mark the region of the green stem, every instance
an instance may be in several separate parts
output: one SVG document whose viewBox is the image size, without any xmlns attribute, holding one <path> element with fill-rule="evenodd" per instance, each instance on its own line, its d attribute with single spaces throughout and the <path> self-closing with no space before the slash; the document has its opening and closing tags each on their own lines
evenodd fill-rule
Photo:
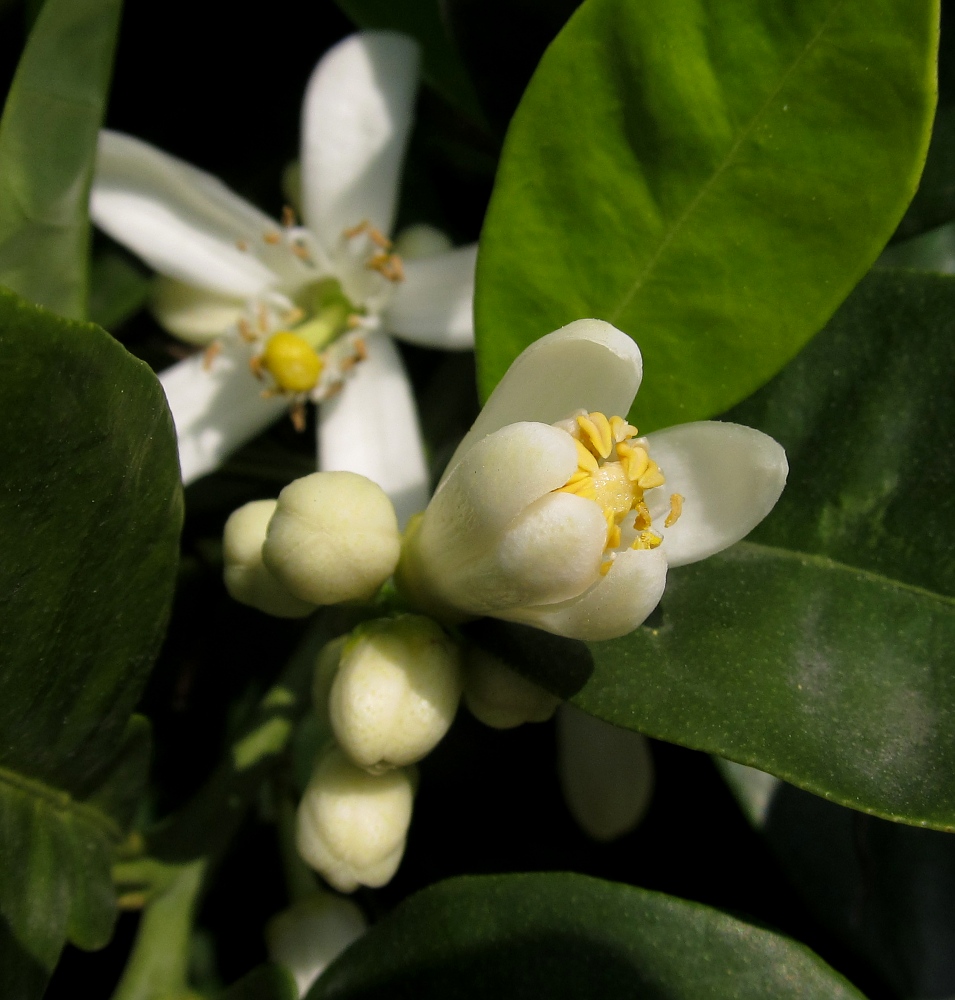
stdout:
<svg viewBox="0 0 955 1000">
<path fill-rule="evenodd" d="M 207 863 L 203 858 L 181 866 L 165 891 L 154 897 L 143 913 L 130 959 L 113 996 L 113 1000 L 169 1000 L 189 994 L 188 975 L 189 945 L 195 913 Z"/>
</svg>

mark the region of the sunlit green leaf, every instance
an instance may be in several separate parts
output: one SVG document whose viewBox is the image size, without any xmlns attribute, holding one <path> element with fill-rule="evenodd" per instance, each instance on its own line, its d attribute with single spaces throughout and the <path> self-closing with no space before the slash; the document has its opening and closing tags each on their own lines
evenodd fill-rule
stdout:
<svg viewBox="0 0 955 1000">
<path fill-rule="evenodd" d="M 5 459 L 0 501 L 0 643 L 5 655 L 0 677 L 0 855 L 19 862 L 0 866 L 0 911 L 11 943 L 48 974 L 66 938 L 87 949 L 104 945 L 116 914 L 110 872 L 111 852 L 129 820 L 147 765 L 148 731 L 130 717 L 162 637 L 174 582 L 181 503 L 175 436 L 160 386 L 152 373 L 101 330 L 91 325 L 69 322 L 0 291 L 0 374 L 5 388 L 0 406 L 0 447 Z M 19 975 L 15 966 L 4 962 L 0 978 Z"/>
<path fill-rule="evenodd" d="M 384 29 L 403 32 L 415 38 L 422 45 L 422 73 L 424 78 L 437 92 L 477 121 L 482 121 L 482 116 L 474 88 L 463 66 L 445 22 L 439 0 L 405 0 L 401 3 L 395 3 L 390 0 L 335 0 L 338 4 L 361 29 Z"/>
<path fill-rule="evenodd" d="M 320 977 L 307 996 L 312 1000 L 435 998 L 524 998 L 643 997 L 665 1000 L 789 998 L 860 998 L 860 994 L 804 946 L 713 909 L 660 894 L 572 874 L 529 874 L 451 879 L 425 890 L 408 900 L 351 947 Z"/>
<path fill-rule="evenodd" d="M 846 805 L 890 818 L 952 830 L 955 823 L 955 678 L 951 657 L 955 637 L 955 439 L 940 430 L 955 425 L 955 345 L 949 329 L 955 312 L 955 278 L 874 270 L 816 339 L 782 374 L 728 416 L 771 433 L 786 446 L 791 465 L 790 481 L 774 512 L 747 541 L 712 559 L 670 572 L 660 616 L 628 637 L 592 646 L 596 674 L 575 701 L 586 710 L 616 723 L 758 767 Z"/>
<path fill-rule="evenodd" d="M 6 101 L 0 127 L 0 282 L 30 300 L 76 319 L 86 315 L 88 289 L 89 225 L 87 203 L 95 155 L 97 133 L 104 115 L 122 0 L 46 0 L 35 22 Z"/>
<path fill-rule="evenodd" d="M 586 0 L 546 53 L 511 124 L 482 238 L 477 277 L 476 314 L 480 381 L 487 394 L 516 355 L 533 340 L 574 319 L 593 316 L 612 322 L 636 338 L 644 352 L 647 373 L 635 417 L 645 429 L 719 413 L 764 383 L 819 329 L 868 268 L 891 234 L 914 190 L 926 149 L 935 97 L 934 64 L 939 10 L 933 0 L 884 0 L 863 4 L 813 0 L 796 4 L 757 0 L 729 4 L 698 0 Z"/>
</svg>

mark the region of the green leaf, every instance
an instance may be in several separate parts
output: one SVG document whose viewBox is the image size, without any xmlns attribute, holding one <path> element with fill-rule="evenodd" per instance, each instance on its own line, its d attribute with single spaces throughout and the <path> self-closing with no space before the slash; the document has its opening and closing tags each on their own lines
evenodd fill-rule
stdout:
<svg viewBox="0 0 955 1000">
<path fill-rule="evenodd" d="M 148 729 L 142 720 L 129 720 L 163 635 L 174 583 L 182 505 L 175 436 L 160 385 L 150 371 L 98 327 L 66 321 L 0 290 L 0 372 L 4 388 L 0 412 L 0 449 L 5 457 L 0 502 L 0 644 L 5 654 L 0 680 L 0 855 L 18 862 L 0 866 L 0 914 L 18 947 L 49 973 L 66 938 L 83 948 L 101 947 L 108 939 L 116 912 L 110 872 L 112 849 L 129 821 L 148 761 Z M 0 981 L 17 973 L 4 963 Z"/>
<path fill-rule="evenodd" d="M 864 957 L 902 997 L 923 998 L 950 996 L 955 992 L 955 953 L 950 946 L 955 934 L 955 912 L 950 904 L 955 892 L 955 836 L 891 823 L 855 812 L 806 793 L 759 771 L 716 759 L 744 808 L 752 817 L 813 915 L 845 945 Z"/>
<path fill-rule="evenodd" d="M 397 4 L 390 0 L 336 0 L 340 8 L 361 28 L 399 31 L 414 37 L 422 47 L 422 74 L 426 82 L 453 105 L 479 123 L 484 121 L 474 87 L 463 65 L 442 13 L 440 0 L 406 0 Z"/>
<path fill-rule="evenodd" d="M 939 10 L 934 0 L 879 0 L 861 5 L 837 0 L 715 2 L 700 0 L 586 0 L 547 51 L 511 124 L 482 236 L 475 303 L 480 384 L 486 395 L 523 347 L 578 317 L 597 317 L 613 323 L 639 340 L 648 372 L 634 418 L 644 430 L 713 415 L 742 399 L 778 371 L 823 324 L 866 271 L 891 234 L 914 190 L 926 149 L 935 97 L 934 68 Z"/>
<path fill-rule="evenodd" d="M 219 1000 L 297 1000 L 298 992 L 294 978 L 286 969 L 274 964 L 266 964 L 258 967 L 235 983 L 219 996 Z"/>
<path fill-rule="evenodd" d="M 93 258 L 90 279 L 89 318 L 103 328 L 114 331 L 143 307 L 149 297 L 151 284 L 149 276 L 125 254 L 117 250 L 108 250 Z"/>
<path fill-rule="evenodd" d="M 526 874 L 452 879 L 417 893 L 356 942 L 320 977 L 307 995 L 310 1000 L 432 998 L 521 998 L 642 997 L 664 1000 L 791 998 L 860 998 L 860 994 L 809 950 L 788 939 L 709 908 L 656 893 L 573 874 Z"/>
<path fill-rule="evenodd" d="M 891 819 L 955 830 L 955 675 L 950 666 L 955 633 L 955 438 L 938 430 L 955 425 L 955 344 L 950 333 L 950 317 L 955 314 L 955 278 L 876 270 L 864 280 L 823 332 L 786 370 L 728 417 L 771 433 L 786 447 L 791 466 L 789 482 L 775 510 L 747 541 L 712 559 L 670 572 L 660 619 L 621 639 L 594 645 L 595 675 L 575 700 L 583 709 L 612 722 L 754 766 L 843 804 Z"/>
<path fill-rule="evenodd" d="M 90 228 L 87 205 L 95 158 L 97 134 L 104 116 L 122 0 L 46 0 L 36 19 L 6 101 L 0 127 L 0 282 L 28 299 L 71 318 L 83 318 L 87 307 Z"/>
</svg>

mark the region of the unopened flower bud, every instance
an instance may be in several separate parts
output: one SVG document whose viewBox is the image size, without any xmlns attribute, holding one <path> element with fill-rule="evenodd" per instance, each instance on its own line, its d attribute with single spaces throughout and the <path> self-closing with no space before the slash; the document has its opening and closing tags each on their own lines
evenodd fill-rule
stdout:
<svg viewBox="0 0 955 1000">
<path fill-rule="evenodd" d="M 270 959 L 289 970 L 294 977 L 300 996 L 304 996 L 314 981 L 336 957 L 365 932 L 367 925 L 364 915 L 354 902 L 326 892 L 316 892 L 273 917 L 266 926 L 265 935 Z"/>
<path fill-rule="evenodd" d="M 278 502 L 274 500 L 262 500 L 248 503 L 232 513 L 225 525 L 223 541 L 224 569 L 224 580 L 227 591 L 235 600 L 277 617 L 292 618 L 304 617 L 315 610 L 315 605 L 302 600 L 289 593 L 263 563 L 262 550 L 268 525 Z"/>
<path fill-rule="evenodd" d="M 484 724 L 499 729 L 513 728 L 527 722 L 543 722 L 551 718 L 560 702 L 559 698 L 510 668 L 498 657 L 476 646 L 470 646 L 465 656 L 464 667 L 464 700 L 471 713 Z"/>
<path fill-rule="evenodd" d="M 433 620 L 420 615 L 405 615 L 391 619 L 378 619 L 358 627 L 344 645 L 338 670 L 332 684 L 329 700 L 329 716 L 337 741 L 355 763 L 374 772 L 418 762 L 443 738 L 454 718 L 462 691 L 459 648 Z"/>
<path fill-rule="evenodd" d="M 393 877 L 403 854 L 412 811 L 414 789 L 412 771 L 408 769 L 395 769 L 379 775 L 373 775 L 352 763 L 340 748 L 334 747 L 319 760 L 301 801 L 297 816 L 296 843 L 300 856 L 340 892 L 352 892 L 360 885 L 380 887 Z"/>
<path fill-rule="evenodd" d="M 319 472 L 298 479 L 281 491 L 263 548 L 263 558 L 266 566 L 293 595 L 321 606 L 351 600 L 370 599 L 394 571 L 400 551 L 400 536 L 393 506 L 385 493 L 371 480 L 352 472 Z"/>
<path fill-rule="evenodd" d="M 652 796 L 654 772 L 648 741 L 642 734 L 618 727 L 583 712 L 569 704 L 564 704 L 557 717 L 558 753 L 558 771 L 565 800 L 572 815 L 584 831 L 595 840 L 607 842 L 616 839 L 636 827 L 645 814 Z"/>
</svg>

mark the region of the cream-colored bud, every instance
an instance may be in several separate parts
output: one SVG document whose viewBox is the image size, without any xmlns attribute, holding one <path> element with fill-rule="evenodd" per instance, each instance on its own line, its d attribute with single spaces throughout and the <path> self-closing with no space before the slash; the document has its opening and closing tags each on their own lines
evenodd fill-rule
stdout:
<svg viewBox="0 0 955 1000">
<path fill-rule="evenodd" d="M 289 970 L 295 978 L 300 996 L 304 996 L 314 981 L 336 957 L 365 932 L 367 925 L 364 915 L 354 902 L 326 892 L 316 892 L 273 917 L 266 926 L 265 935 L 270 959 Z"/>
<path fill-rule="evenodd" d="M 360 885 L 375 887 L 383 886 L 393 877 L 403 854 L 412 811 L 414 789 L 412 771 L 408 769 L 395 769 L 379 775 L 373 775 L 352 763 L 340 748 L 332 747 L 318 762 L 300 803 L 297 815 L 296 842 L 300 856 L 340 892 L 352 892 Z"/>
<path fill-rule="evenodd" d="M 557 715 L 558 770 L 563 793 L 570 812 L 584 831 L 596 841 L 611 841 L 634 829 L 643 817 L 651 800 L 654 781 L 653 763 L 647 739 L 641 734 L 618 727 L 583 712 L 570 704 L 564 704 Z"/>
<path fill-rule="evenodd" d="M 231 514 L 226 523 L 223 538 L 224 580 L 227 591 L 235 600 L 277 617 L 296 618 L 306 616 L 315 610 L 315 605 L 299 599 L 288 592 L 263 563 L 262 550 L 268 525 L 277 505 L 276 500 L 262 500 L 248 503 Z"/>
<path fill-rule="evenodd" d="M 469 646 L 464 661 L 464 701 L 471 713 L 484 724 L 499 729 L 513 728 L 527 722 L 543 722 L 551 718 L 560 702 L 559 698 L 507 666 L 501 659 L 477 647 Z"/>
<path fill-rule="evenodd" d="M 382 489 L 366 477 L 350 472 L 319 472 L 296 480 L 280 492 L 277 509 L 271 520 L 263 550 L 264 564 L 293 595 L 322 606 L 352 600 L 370 599 L 394 571 L 400 551 L 400 536 L 393 506 Z"/>
<path fill-rule="evenodd" d="M 435 622 L 422 615 L 403 615 L 397 618 L 374 620 L 358 627 L 345 644 L 329 696 L 329 716 L 337 741 L 355 763 L 375 772 L 416 762 L 426 755 L 443 737 L 453 721 L 461 695 L 462 686 L 459 648 Z"/>
<path fill-rule="evenodd" d="M 429 258 L 450 251 L 453 245 L 449 237 L 442 231 L 428 224 L 420 223 L 405 228 L 397 235 L 393 250 L 400 256 L 408 260 Z"/>
</svg>

